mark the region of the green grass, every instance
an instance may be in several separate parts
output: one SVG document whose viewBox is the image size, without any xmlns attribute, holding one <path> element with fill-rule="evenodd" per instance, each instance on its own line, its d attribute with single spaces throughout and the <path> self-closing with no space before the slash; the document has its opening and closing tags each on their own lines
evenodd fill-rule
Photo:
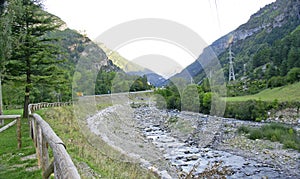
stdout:
<svg viewBox="0 0 300 179">
<path fill-rule="evenodd" d="M 30 155 L 35 154 L 35 150 L 32 139 L 29 136 L 29 128 L 27 119 L 22 119 L 21 123 L 22 143 L 22 148 L 20 149 L 17 148 L 16 125 L 15 125 L 4 131 L 0 133 L 0 179 L 12 178 L 16 179 L 21 178 L 41 178 L 41 170 L 26 171 L 26 169 L 38 166 L 37 165 L 37 159 L 30 159 L 22 161 L 21 159 L 26 156 Z M 22 110 L 9 110 L 4 112 L 4 114 L 22 114 Z M 6 125 L 13 120 L 5 120 Z"/>
<path fill-rule="evenodd" d="M 279 142 L 283 144 L 285 148 L 291 148 L 300 151 L 300 138 L 296 131 L 294 129 L 287 126 L 283 124 L 274 123 L 270 123 L 272 124 L 265 125 L 260 128 L 251 128 L 244 126 L 239 127 L 238 132 L 241 133 L 245 133 L 249 134 L 248 137 L 250 139 L 254 139 L 252 140 L 259 139 L 265 139 L 270 140 L 274 142 Z"/>
<path fill-rule="evenodd" d="M 132 178 L 157 178 L 153 173 L 142 168 L 136 163 L 130 162 L 130 160 L 125 156 L 116 151 L 108 145 L 97 136 L 90 132 L 86 125 L 84 120 L 78 120 L 74 115 L 74 111 L 73 107 L 63 107 L 61 108 L 51 108 L 44 110 L 38 111 L 45 121 L 46 120 L 55 132 L 63 141 L 67 147 L 67 151 L 70 155 L 75 165 L 77 165 L 81 162 L 85 163 L 103 178 L 125 178 L 123 179 Z M 86 178 L 85 173 L 79 170 L 79 172 L 82 178 Z M 110 104 L 106 105 L 105 104 L 97 106 L 101 108 L 105 106 L 109 106 Z"/>
<path fill-rule="evenodd" d="M 279 102 L 292 101 L 300 101 L 300 82 L 281 87 L 274 88 L 272 89 L 268 89 L 264 90 L 259 93 L 252 95 L 245 96 L 231 97 L 226 98 L 226 101 L 230 102 L 233 101 L 240 101 L 255 100 L 270 101 L 274 101 L 276 98 Z"/>
</svg>

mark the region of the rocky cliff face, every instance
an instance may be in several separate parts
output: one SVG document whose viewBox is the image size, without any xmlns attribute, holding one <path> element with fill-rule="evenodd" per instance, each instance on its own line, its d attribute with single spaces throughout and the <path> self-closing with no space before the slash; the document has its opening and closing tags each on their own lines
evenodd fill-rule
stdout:
<svg viewBox="0 0 300 179">
<path fill-rule="evenodd" d="M 246 39 L 249 37 L 254 36 L 263 31 L 266 31 L 266 33 L 272 33 L 273 30 L 277 28 L 283 27 L 290 24 L 298 24 L 300 20 L 300 1 L 296 0 L 278 0 L 273 3 L 268 5 L 261 9 L 256 13 L 251 16 L 248 22 L 242 25 L 235 30 L 222 37 L 211 44 L 212 48 L 218 56 L 222 52 L 228 47 L 228 42 L 233 36 L 233 44 Z"/>
</svg>

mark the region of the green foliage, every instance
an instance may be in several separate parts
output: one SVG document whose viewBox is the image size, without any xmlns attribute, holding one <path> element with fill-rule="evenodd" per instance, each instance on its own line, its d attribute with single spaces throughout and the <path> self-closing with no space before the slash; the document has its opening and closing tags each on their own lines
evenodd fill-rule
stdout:
<svg viewBox="0 0 300 179">
<path fill-rule="evenodd" d="M 242 133 L 246 133 L 246 134 L 250 132 L 250 130 L 247 126 L 241 125 L 243 126 L 239 127 L 237 131 L 239 131 L 237 132 L 241 134 Z"/>
<path fill-rule="evenodd" d="M 292 148 L 297 150 L 300 151 L 300 138 L 296 131 L 294 129 L 283 124 L 275 123 L 270 123 L 272 124 L 265 125 L 260 128 L 251 128 L 244 126 L 239 127 L 238 131 L 249 134 L 248 138 L 253 140 L 258 139 L 265 139 L 270 140 L 274 142 L 279 142 L 285 145 L 283 146 L 287 148 Z"/>
<path fill-rule="evenodd" d="M 166 89 L 161 89 L 155 90 L 155 94 L 159 96 L 159 98 L 156 98 L 156 103 L 157 101 L 158 108 L 162 108 L 165 107 L 168 109 L 176 109 L 181 110 L 181 101 L 179 92 L 176 86 L 174 85 L 170 85 L 172 86 L 167 86 Z M 163 98 L 163 99 L 161 98 L 162 96 Z"/>
<path fill-rule="evenodd" d="M 209 114 L 210 108 L 211 108 L 212 98 L 212 93 L 210 92 L 206 93 L 205 92 L 202 100 L 202 103 L 201 108 L 202 106 L 201 110 L 202 108 L 203 113 L 208 114 Z"/>
<path fill-rule="evenodd" d="M 97 76 L 96 82 L 95 93 L 96 95 L 101 94 L 109 94 L 111 91 L 112 85 L 112 81 L 115 77 L 116 73 L 114 72 L 105 72 L 104 70 L 100 70 Z"/>
<path fill-rule="evenodd" d="M 300 67 L 297 67 L 293 68 L 288 72 L 287 77 L 288 82 L 292 83 L 297 82 L 299 82 L 300 80 Z M 300 58 L 299 56 L 298 61 Z"/>
<path fill-rule="evenodd" d="M 151 89 L 151 85 L 148 84 L 147 76 L 145 75 L 141 76 L 143 77 L 137 77 L 137 79 L 131 84 L 130 89 L 131 92 L 140 91 L 150 90 Z"/>
<path fill-rule="evenodd" d="M 263 65 L 269 62 L 270 60 L 271 51 L 270 47 L 269 47 L 266 45 L 262 47 L 261 48 L 254 56 L 253 59 L 253 67 L 255 68 Z"/>
<path fill-rule="evenodd" d="M 256 101 L 257 100 L 247 100 L 249 101 L 233 102 L 227 102 L 225 113 L 225 116 L 230 118 L 234 118 L 244 120 L 260 121 L 266 119 L 267 117 L 267 109 L 268 111 L 271 107 L 268 103 L 260 100 Z"/>
<path fill-rule="evenodd" d="M 137 76 L 132 76 L 128 75 L 121 71 L 117 72 L 110 70 L 106 70 L 105 68 L 101 68 L 97 75 L 97 77 L 95 87 L 95 95 L 104 94 L 124 92 L 129 92 L 142 91 L 149 90 L 153 87 L 152 86 L 148 84 L 148 81 L 146 75 L 142 76 L 143 77 Z"/>
<path fill-rule="evenodd" d="M 182 110 L 187 111 L 199 112 L 200 110 L 200 103 L 198 91 L 198 86 L 196 85 L 190 85 L 186 87 L 182 93 L 181 98 L 182 98 L 181 100 Z"/>
<path fill-rule="evenodd" d="M 236 83 L 231 83 L 227 84 L 227 96 L 232 97 L 236 96 L 240 96 L 252 94 L 255 94 L 265 89 L 266 89 L 267 85 L 266 81 L 261 79 L 262 80 L 253 80 L 247 79 L 249 80 L 240 81 L 234 82 Z"/>
<path fill-rule="evenodd" d="M 203 92 L 206 91 L 210 91 L 210 90 L 205 84 L 200 85 L 191 84 L 193 85 L 187 85 L 186 88 L 182 89 L 178 89 L 174 84 L 172 84 L 163 89 L 159 89 L 155 90 L 155 94 L 160 96 L 156 98 L 157 107 L 162 108 L 166 102 L 166 105 L 167 109 L 175 109 L 187 111 L 198 112 L 209 114 L 211 109 L 212 103 L 212 98 L 216 95 L 211 92 Z M 181 93 L 179 93 L 179 90 L 181 90 Z"/>
<path fill-rule="evenodd" d="M 58 84 L 64 80 L 62 76 L 63 72 L 57 64 L 63 61 L 59 57 L 59 48 L 51 43 L 56 40 L 47 37 L 47 33 L 58 28 L 61 24 L 58 18 L 42 10 L 42 5 L 40 1 L 24 0 L 15 0 L 8 4 L 6 11 L 8 12 L 4 15 L 4 19 L 9 19 L 8 24 L 11 28 L 11 43 L 10 55 L 5 59 L 5 74 L 6 80 L 10 80 L 18 83 L 21 85 L 25 86 L 24 116 L 28 115 L 27 108 L 32 90 L 36 85 L 41 84 L 52 91 L 57 91 L 60 86 Z M 11 14 L 14 17 L 10 18 Z"/>
<path fill-rule="evenodd" d="M 275 76 L 271 77 L 268 81 L 268 87 L 272 87 L 271 88 L 283 86 L 287 84 L 286 78 L 281 76 Z"/>
</svg>

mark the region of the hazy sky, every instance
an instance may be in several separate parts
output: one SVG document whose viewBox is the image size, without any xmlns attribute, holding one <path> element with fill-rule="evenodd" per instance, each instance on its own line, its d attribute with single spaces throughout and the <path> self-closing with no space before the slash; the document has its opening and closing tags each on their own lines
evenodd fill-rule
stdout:
<svg viewBox="0 0 300 179">
<path fill-rule="evenodd" d="M 142 18 L 161 18 L 177 22 L 189 28 L 197 33 L 209 45 L 215 40 L 233 30 L 242 24 L 247 22 L 251 15 L 267 4 L 276 0 L 185 0 L 187 1 L 179 0 L 84 0 L 45 0 L 45 9 L 50 12 L 58 16 L 67 23 L 68 27 L 81 31 L 85 30 L 90 39 L 94 39 L 105 31 L 121 23 Z M 140 56 L 141 51 L 136 56 L 133 49 L 139 46 L 150 51 L 142 52 L 147 54 L 162 53 L 149 50 L 155 45 L 147 42 L 140 42 L 137 44 L 130 44 L 118 50 L 123 56 L 131 60 Z M 184 67 L 196 59 L 188 55 L 175 59 L 174 54 L 161 54 L 163 55 L 172 58 Z M 165 46 L 170 46 L 170 44 L 165 44 Z"/>
</svg>

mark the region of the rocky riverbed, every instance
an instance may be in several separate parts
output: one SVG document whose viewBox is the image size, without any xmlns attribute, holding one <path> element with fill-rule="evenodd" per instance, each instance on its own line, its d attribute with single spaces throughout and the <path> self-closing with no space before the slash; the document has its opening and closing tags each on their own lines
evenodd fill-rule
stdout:
<svg viewBox="0 0 300 179">
<path fill-rule="evenodd" d="M 116 105 L 101 111 L 87 120 L 90 129 L 109 144 L 121 152 L 131 157 L 145 167 L 157 173 L 163 178 L 180 178 L 191 177 L 224 176 L 228 178 L 300 178 L 300 154 L 296 151 L 283 149 L 281 144 L 263 140 L 249 140 L 244 135 L 239 135 L 236 131 L 239 126 L 244 125 L 257 127 L 264 124 L 216 117 L 193 113 L 173 111 L 163 111 L 151 106 L 150 107 L 141 105 L 134 108 L 124 105 Z"/>
</svg>

